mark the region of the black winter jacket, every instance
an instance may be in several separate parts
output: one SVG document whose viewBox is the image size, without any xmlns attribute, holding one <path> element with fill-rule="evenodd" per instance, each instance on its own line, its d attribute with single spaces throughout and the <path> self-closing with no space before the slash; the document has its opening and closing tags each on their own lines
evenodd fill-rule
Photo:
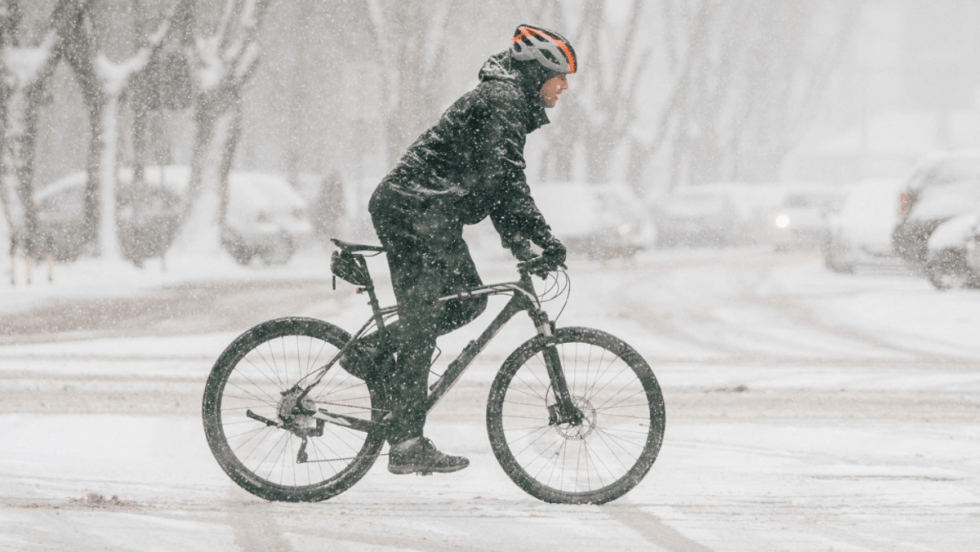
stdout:
<svg viewBox="0 0 980 552">
<path fill-rule="evenodd" d="M 543 247 L 554 240 L 549 227 L 531 197 L 524 173 L 526 165 L 523 154 L 526 135 L 549 122 L 539 92 L 545 80 L 556 75 L 535 62 L 521 62 L 513 59 L 508 50 L 489 58 L 479 73 L 480 82 L 477 87 L 460 98 L 445 112 L 437 123 L 412 144 L 398 164 L 379 186 L 375 199 L 385 197 L 384 203 L 400 211 L 438 209 L 461 220 L 465 224 L 475 224 L 489 216 L 501 237 L 503 245 L 516 253 L 525 250 L 530 240 Z"/>
</svg>

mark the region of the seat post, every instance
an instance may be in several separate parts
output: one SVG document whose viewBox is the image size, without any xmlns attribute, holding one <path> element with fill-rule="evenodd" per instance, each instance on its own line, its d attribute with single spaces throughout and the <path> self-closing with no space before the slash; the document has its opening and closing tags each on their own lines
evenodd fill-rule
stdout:
<svg viewBox="0 0 980 552">
<path fill-rule="evenodd" d="M 384 320 L 380 312 L 380 305 L 374 290 L 373 284 L 363 288 L 367 292 L 369 299 L 369 305 L 371 306 L 376 323 L 379 330 L 383 329 L 385 325 Z"/>
<path fill-rule="evenodd" d="M 373 283 L 373 279 L 370 276 L 366 261 L 363 256 L 357 256 L 357 261 L 368 275 L 368 284 L 359 289 L 359 290 L 367 293 L 369 301 L 378 330 L 384 329 L 384 320 L 380 312 L 381 308 L 377 297 Z"/>
</svg>

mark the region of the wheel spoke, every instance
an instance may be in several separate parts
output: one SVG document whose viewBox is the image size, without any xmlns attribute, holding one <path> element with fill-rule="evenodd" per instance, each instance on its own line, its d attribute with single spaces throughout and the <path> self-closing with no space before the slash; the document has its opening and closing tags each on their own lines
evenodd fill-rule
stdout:
<svg viewBox="0 0 980 552">
<path fill-rule="evenodd" d="M 631 349 L 615 338 L 593 330 L 568 329 L 557 331 L 555 342 L 529 350 L 526 356 L 505 365 L 493 385 L 488 410 L 492 447 L 508 475 L 529 493 L 548 502 L 600 503 L 617 498 L 637 484 L 656 458 L 663 435 L 662 399 L 658 398 L 660 389 L 649 366 Z M 548 377 L 543 377 L 541 355 L 546 345 L 557 348 L 573 404 L 582 416 L 573 423 L 556 423 L 549 409 L 559 403 Z M 544 398 L 543 404 L 535 401 Z"/>
<path fill-rule="evenodd" d="M 293 388 L 297 382 L 316 373 L 321 359 L 335 355 L 350 337 L 325 323 L 308 319 L 282 319 L 263 324 L 247 332 L 228 348 L 211 372 L 205 398 L 205 426 L 209 444 L 218 461 L 241 486 L 256 495 L 271 500 L 322 500 L 345 490 L 365 473 L 379 453 L 384 441 L 384 430 L 381 424 L 369 426 L 380 419 L 369 384 L 337 368 L 302 399 L 303 408 L 328 408 L 331 413 L 365 420 L 367 430 L 356 431 L 293 413 L 301 391 Z M 246 418 L 243 412 L 253 411 L 259 419 Z M 305 440 L 303 450 L 306 460 L 301 462 L 300 447 Z M 268 425 L 261 420 L 268 420 L 276 425 Z M 318 396 L 326 400 L 317 404 Z"/>
</svg>

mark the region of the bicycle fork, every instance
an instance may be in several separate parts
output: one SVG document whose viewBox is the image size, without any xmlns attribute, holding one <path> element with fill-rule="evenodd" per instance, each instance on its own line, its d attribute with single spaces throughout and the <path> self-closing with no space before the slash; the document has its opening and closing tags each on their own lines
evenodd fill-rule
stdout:
<svg viewBox="0 0 980 552">
<path fill-rule="evenodd" d="M 554 323 L 548 319 L 547 313 L 538 309 L 530 309 L 529 314 L 539 335 L 551 342 L 543 351 L 545 364 L 555 397 L 555 404 L 548 405 L 549 417 L 549 425 L 569 424 L 573 426 L 581 425 L 583 419 L 583 415 L 580 409 L 575 405 L 568 386 L 557 349 L 554 344 Z"/>
</svg>

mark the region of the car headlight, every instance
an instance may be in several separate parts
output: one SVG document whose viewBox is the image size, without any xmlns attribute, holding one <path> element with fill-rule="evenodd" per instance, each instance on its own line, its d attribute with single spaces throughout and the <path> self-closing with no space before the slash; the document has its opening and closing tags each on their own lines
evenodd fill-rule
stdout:
<svg viewBox="0 0 980 552">
<path fill-rule="evenodd" d="M 790 226 L 791 220 L 789 216 L 785 214 L 780 214 L 775 217 L 775 223 L 776 227 L 781 228 L 786 228 Z"/>
</svg>

